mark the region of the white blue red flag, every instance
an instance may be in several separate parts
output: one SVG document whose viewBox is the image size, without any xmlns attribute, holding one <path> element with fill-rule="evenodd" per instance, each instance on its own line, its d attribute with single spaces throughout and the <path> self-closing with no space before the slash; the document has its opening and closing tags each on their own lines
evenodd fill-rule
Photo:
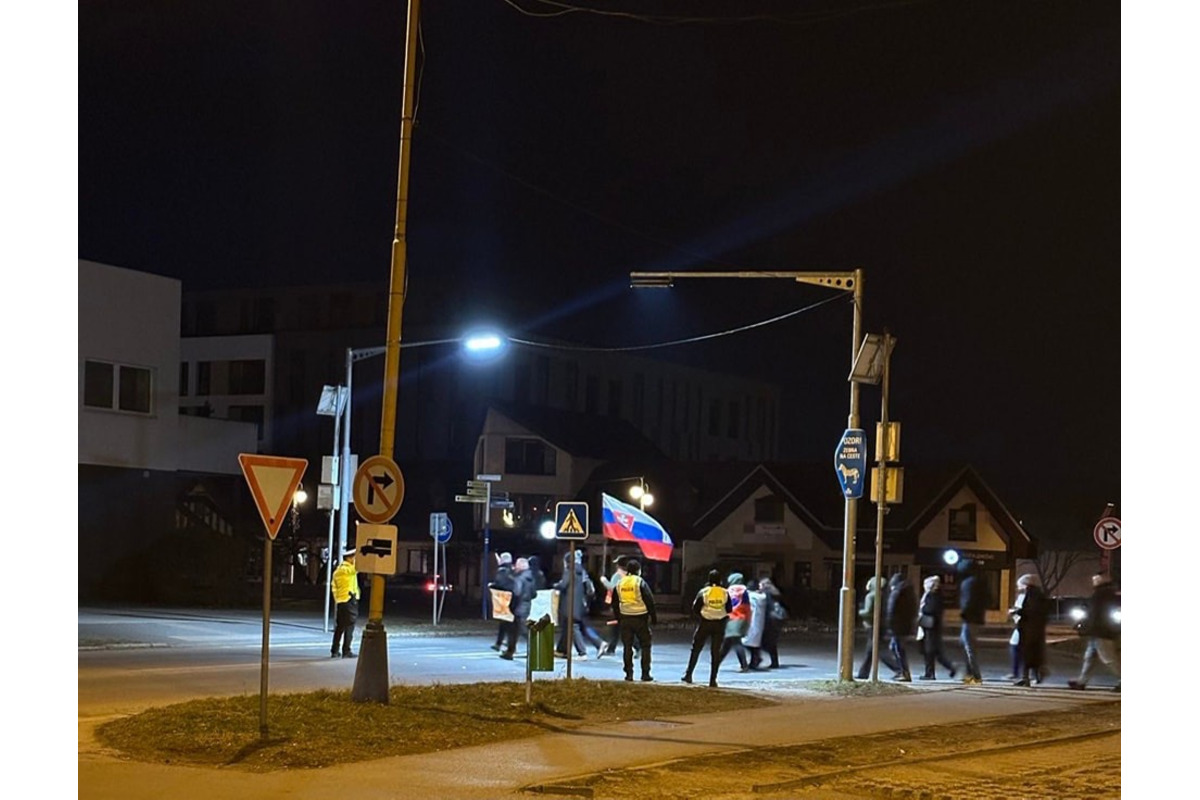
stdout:
<svg viewBox="0 0 1200 800">
<path fill-rule="evenodd" d="M 603 525 L 603 535 L 610 540 L 636 542 L 647 559 L 658 561 L 669 561 L 673 548 L 673 541 L 661 524 L 639 508 L 622 502 L 607 494 L 602 493 Z"/>
</svg>

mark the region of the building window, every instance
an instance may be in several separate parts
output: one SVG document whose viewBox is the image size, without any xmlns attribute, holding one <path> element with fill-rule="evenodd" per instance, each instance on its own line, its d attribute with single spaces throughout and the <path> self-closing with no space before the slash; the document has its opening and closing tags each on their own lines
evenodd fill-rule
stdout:
<svg viewBox="0 0 1200 800">
<path fill-rule="evenodd" d="M 229 362 L 229 395 L 260 395 L 265 393 L 265 360 L 237 360 Z"/>
<path fill-rule="evenodd" d="M 179 393 L 180 397 L 187 397 L 189 390 L 189 362 L 181 362 L 180 366 L 179 385 Z"/>
<path fill-rule="evenodd" d="M 113 374 L 114 365 L 95 361 L 85 361 L 84 376 L 84 406 L 100 408 L 112 408 L 114 387 Z"/>
<path fill-rule="evenodd" d="M 255 405 L 229 405 L 227 413 L 228 419 L 235 421 L 256 423 L 257 429 L 257 439 L 261 441 L 263 438 L 263 433 L 265 414 L 265 410 L 263 406 Z"/>
<path fill-rule="evenodd" d="M 216 334 L 216 310 L 214 302 L 210 300 L 201 300 L 196 303 L 195 308 L 195 321 L 194 328 L 196 336 L 207 336 Z"/>
<path fill-rule="evenodd" d="M 427 564 L 427 551 L 416 549 L 409 549 L 407 552 L 407 572 L 412 573 L 425 573 L 431 571 Z"/>
<path fill-rule="evenodd" d="M 552 476 L 556 474 L 556 450 L 539 439 L 505 438 L 505 472 L 511 474 Z"/>
<path fill-rule="evenodd" d="M 196 396 L 207 396 L 211 393 L 212 371 L 212 362 L 205 361 L 197 362 L 196 391 Z"/>
<path fill-rule="evenodd" d="M 534 494 L 511 494 L 510 499 L 513 503 L 512 509 L 506 509 L 503 513 L 503 525 L 508 528 L 534 530 L 546 519 L 553 519 L 554 513 L 555 498 L 550 495 Z"/>
<path fill-rule="evenodd" d="M 119 410 L 147 414 L 151 411 L 151 373 L 149 369 L 133 367 L 122 365 L 119 369 Z"/>
<path fill-rule="evenodd" d="M 727 434 L 729 438 L 737 438 L 739 434 L 739 406 L 735 400 L 730 403 Z"/>
<path fill-rule="evenodd" d="M 784 523 L 784 504 L 782 500 L 773 495 L 772 496 L 755 499 L 755 523 Z"/>
<path fill-rule="evenodd" d="M 720 431 L 721 403 L 720 399 L 712 399 L 710 406 L 708 432 L 710 436 L 718 436 Z"/>
<path fill-rule="evenodd" d="M 957 509 L 953 508 L 949 509 L 949 521 L 948 540 L 953 541 L 976 541 L 976 509 L 975 504 L 969 503 Z"/>
<path fill-rule="evenodd" d="M 793 588 L 798 589 L 810 589 L 812 586 L 812 562 L 794 562 Z"/>
<path fill-rule="evenodd" d="M 84 376 L 84 405 L 89 407 L 113 409 L 144 414 L 151 413 L 152 390 L 151 369 L 93 361 L 85 361 Z"/>
</svg>

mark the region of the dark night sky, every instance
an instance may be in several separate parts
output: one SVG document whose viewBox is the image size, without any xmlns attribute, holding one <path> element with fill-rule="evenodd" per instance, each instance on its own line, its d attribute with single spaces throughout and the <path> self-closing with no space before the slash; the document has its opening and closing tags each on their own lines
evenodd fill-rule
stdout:
<svg viewBox="0 0 1200 800">
<path fill-rule="evenodd" d="M 865 329 L 896 334 L 890 415 L 904 424 L 904 461 L 971 461 L 1037 535 L 1088 529 L 1107 501 L 1121 502 L 1121 7 L 1116 2 L 767 2 L 591 0 L 590 6 L 708 19 L 684 24 L 583 13 L 537 17 L 564 8 L 526 0 L 426 0 L 422 9 L 423 52 L 409 200 L 409 291 L 404 324 L 458 324 L 486 315 L 531 338 L 561 336 L 605 347 L 664 341 L 764 319 L 829 297 L 824 290 L 775 282 L 682 282 L 670 293 L 628 290 L 631 269 L 865 269 Z M 79 257 L 183 279 L 185 289 L 386 279 L 394 219 L 405 12 L 402 3 L 80 1 L 79 8 Z M 664 356 L 770 378 L 786 387 L 786 455 L 829 460 L 847 415 L 850 309 L 837 301 L 756 333 L 663 351 Z M 878 389 L 861 393 L 864 427 L 879 417 Z M 731 12 L 764 20 L 731 22 Z"/>
</svg>

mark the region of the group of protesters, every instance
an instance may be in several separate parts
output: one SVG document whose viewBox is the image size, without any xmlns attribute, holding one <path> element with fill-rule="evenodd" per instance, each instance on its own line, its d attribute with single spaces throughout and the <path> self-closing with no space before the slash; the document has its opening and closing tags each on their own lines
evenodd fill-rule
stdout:
<svg viewBox="0 0 1200 800">
<path fill-rule="evenodd" d="M 892 670 L 893 681 L 912 682 L 906 644 L 913 636 L 920 643 L 925 667 L 919 680 L 937 680 L 936 668 L 940 663 L 954 680 L 959 669 L 946 653 L 943 641 L 945 609 L 940 576 L 934 575 L 923 579 L 923 593 L 919 600 L 904 571 L 899 571 L 885 582 L 873 577 L 868 582 L 858 616 L 872 634 L 877 614 L 880 622 L 878 661 Z M 1010 638 L 1011 674 L 1007 677 L 1016 687 L 1043 683 L 1049 674 L 1046 663 L 1046 632 L 1051 607 L 1037 574 L 1027 572 L 1017 579 L 1017 595 L 1007 614 L 1012 626 Z M 1119 637 L 1119 602 L 1109 576 L 1099 573 L 1092 578 L 1094 589 L 1087 625 L 1078 631 L 1089 639 L 1079 680 L 1068 681 L 1069 688 L 1084 689 L 1098 660 L 1106 665 L 1119 681 L 1114 691 L 1120 692 Z M 964 684 L 983 684 L 978 656 L 977 637 L 992 599 L 974 561 L 964 559 L 955 567 L 959 578 L 958 594 L 959 640 L 964 658 Z M 867 680 L 873 665 L 875 635 L 868 635 L 866 653 L 855 677 Z"/>
</svg>

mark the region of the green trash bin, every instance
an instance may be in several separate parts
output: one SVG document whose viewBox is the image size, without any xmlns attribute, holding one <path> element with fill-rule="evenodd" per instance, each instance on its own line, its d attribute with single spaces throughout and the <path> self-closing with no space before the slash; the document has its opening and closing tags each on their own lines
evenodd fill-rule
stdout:
<svg viewBox="0 0 1200 800">
<path fill-rule="evenodd" d="M 531 671 L 554 671 L 553 656 L 555 626 L 547 621 L 545 625 L 535 624 L 529 627 L 528 648 L 528 661 Z"/>
</svg>

